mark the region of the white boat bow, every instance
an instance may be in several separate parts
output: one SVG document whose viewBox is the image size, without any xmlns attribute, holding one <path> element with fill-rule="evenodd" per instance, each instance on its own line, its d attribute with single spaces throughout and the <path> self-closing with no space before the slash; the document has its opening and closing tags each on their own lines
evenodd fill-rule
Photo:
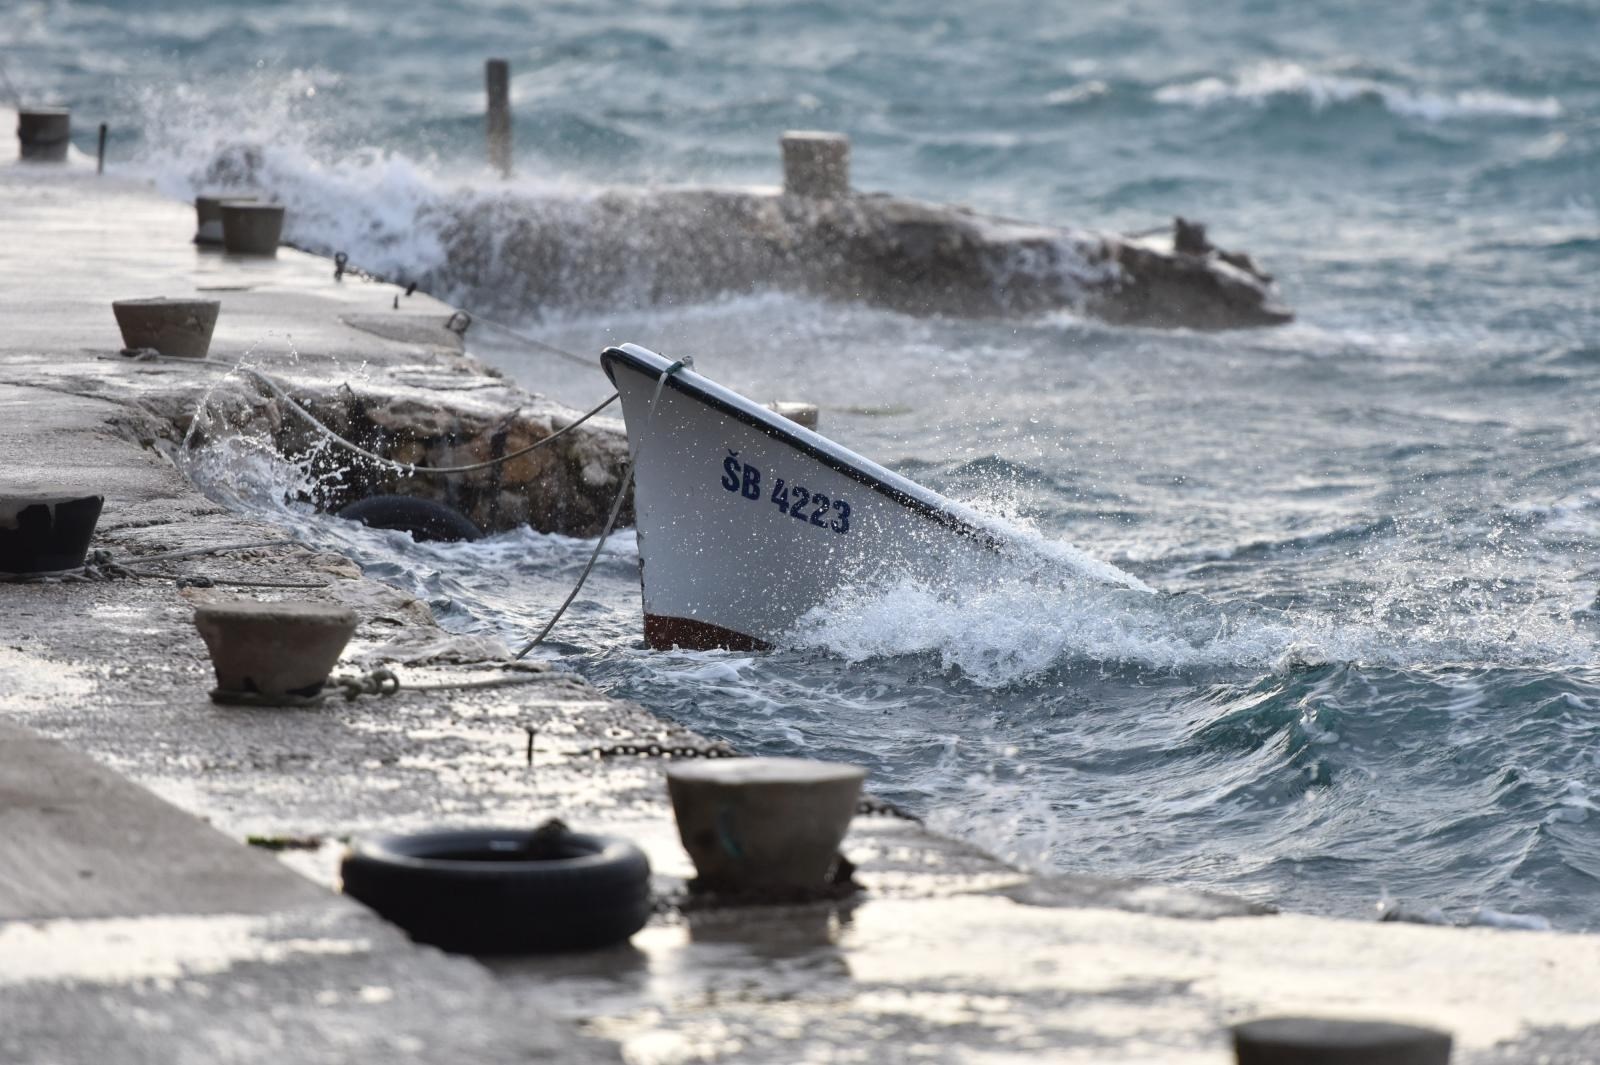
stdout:
<svg viewBox="0 0 1600 1065">
<path fill-rule="evenodd" d="M 647 644 L 652 647 L 763 649 L 772 646 L 807 612 L 828 606 L 844 588 L 904 576 L 932 580 L 1008 546 L 1008 535 L 979 514 L 886 469 L 704 377 L 649 350 L 630 344 L 605 350 L 601 365 L 620 393 L 635 470 L 634 494 Z M 651 408 L 662 374 L 668 374 L 652 415 Z"/>
</svg>

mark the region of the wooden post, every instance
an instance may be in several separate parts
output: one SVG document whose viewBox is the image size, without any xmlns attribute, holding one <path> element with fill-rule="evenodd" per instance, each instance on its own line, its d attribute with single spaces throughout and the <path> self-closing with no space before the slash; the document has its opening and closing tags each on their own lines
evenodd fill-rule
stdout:
<svg viewBox="0 0 1600 1065">
<path fill-rule="evenodd" d="M 103 122 L 99 124 L 98 135 L 97 166 L 97 174 L 103 174 L 104 170 L 108 129 L 108 125 Z"/>
<path fill-rule="evenodd" d="M 488 59 L 486 64 L 487 114 L 487 146 L 490 165 L 504 177 L 509 177 L 512 169 L 512 132 L 509 99 L 509 65 L 505 59 Z"/>
</svg>

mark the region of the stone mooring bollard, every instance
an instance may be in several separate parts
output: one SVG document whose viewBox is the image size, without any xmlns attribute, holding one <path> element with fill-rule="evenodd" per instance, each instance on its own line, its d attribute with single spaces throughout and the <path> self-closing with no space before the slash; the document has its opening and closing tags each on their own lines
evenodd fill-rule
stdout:
<svg viewBox="0 0 1600 1065">
<path fill-rule="evenodd" d="M 1448 1065 L 1452 1042 L 1450 1034 L 1434 1029 L 1396 1023 L 1312 1017 L 1286 1016 L 1260 1019 L 1235 1026 L 1232 1030 L 1237 1065 Z"/>
<path fill-rule="evenodd" d="M 18 133 L 21 159 L 39 162 L 61 162 L 66 160 L 70 143 L 70 111 L 65 108 L 34 108 L 20 110 L 18 117 Z"/>
<path fill-rule="evenodd" d="M 512 171 L 512 127 L 509 94 L 510 75 L 508 62 L 503 59 L 488 59 L 485 65 L 487 100 L 486 125 L 489 164 L 503 177 L 509 177 Z"/>
<path fill-rule="evenodd" d="M 823 199 L 845 197 L 850 193 L 849 164 L 850 141 L 844 134 L 818 131 L 787 131 L 781 137 L 784 174 L 784 192 L 789 195 Z"/>
<path fill-rule="evenodd" d="M 221 302 L 215 300 L 149 298 L 113 302 L 112 306 L 126 349 L 148 349 L 169 357 L 203 359 L 207 356 Z"/>
<path fill-rule="evenodd" d="M 74 569 L 83 565 L 103 504 L 103 496 L 64 492 L 18 490 L 0 487 L 0 574 L 39 574 Z"/>
<path fill-rule="evenodd" d="M 351 608 L 333 604 L 301 601 L 267 602 L 243 600 L 197 605 L 193 621 L 209 649 L 218 684 L 211 696 L 214 702 L 250 702 L 271 705 L 291 705 L 318 696 L 358 622 Z"/>
<path fill-rule="evenodd" d="M 709 890 L 740 894 L 763 891 L 804 892 L 822 888 L 853 817 L 867 770 L 846 764 L 786 758 L 739 758 L 672 765 L 667 771 L 668 787 L 681 839 L 699 874 L 699 885 Z"/>
<path fill-rule="evenodd" d="M 218 207 L 221 216 L 223 249 L 231 254 L 271 257 L 276 256 L 285 219 L 285 208 L 281 205 L 245 200 L 226 199 Z"/>
<path fill-rule="evenodd" d="M 197 228 L 193 241 L 198 245 L 220 247 L 223 243 L 223 236 L 221 206 L 224 202 L 235 202 L 248 203 L 258 202 L 256 197 L 247 195 L 216 195 L 212 196 L 196 196 L 195 202 Z"/>
</svg>

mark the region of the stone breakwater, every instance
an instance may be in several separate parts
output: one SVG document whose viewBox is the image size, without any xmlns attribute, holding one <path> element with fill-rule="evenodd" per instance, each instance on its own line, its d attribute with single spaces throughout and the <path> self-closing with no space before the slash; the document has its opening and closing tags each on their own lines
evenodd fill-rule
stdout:
<svg viewBox="0 0 1600 1065">
<path fill-rule="evenodd" d="M 886 194 L 853 192 L 823 197 L 790 194 L 777 187 L 616 188 L 559 195 L 468 188 L 423 196 L 404 234 L 376 225 L 370 246 L 333 247 L 322 232 L 341 228 L 320 203 L 259 147 L 225 147 L 198 176 L 198 185 L 285 199 L 290 209 L 289 238 L 323 255 L 347 250 L 353 264 L 472 307 L 522 319 L 552 313 L 685 303 L 765 290 L 791 291 L 922 315 L 1001 316 L 1067 309 L 1117 323 L 1156 327 L 1222 329 L 1276 325 L 1292 320 L 1269 275 L 1255 268 L 1248 256 L 1178 239 L 1154 241 L 1086 229 L 1029 223 Z M 393 258 L 393 246 L 412 242 L 421 234 L 428 251 L 404 262 Z"/>
<path fill-rule="evenodd" d="M 1222 329 L 1280 324 L 1291 319 L 1270 281 L 1213 253 L 1184 253 L 1117 236 L 1004 220 L 969 211 L 875 194 L 817 200 L 768 190 L 616 190 L 580 201 L 540 201 L 507 195 L 441 207 L 435 219 L 447 259 L 419 280 L 429 291 L 491 293 L 507 305 L 528 309 L 599 309 L 620 303 L 666 304 L 698 301 L 764 288 L 798 291 L 830 299 L 865 302 L 912 314 L 994 316 L 1068 309 L 1118 323 L 1162 327 Z"/>
</svg>

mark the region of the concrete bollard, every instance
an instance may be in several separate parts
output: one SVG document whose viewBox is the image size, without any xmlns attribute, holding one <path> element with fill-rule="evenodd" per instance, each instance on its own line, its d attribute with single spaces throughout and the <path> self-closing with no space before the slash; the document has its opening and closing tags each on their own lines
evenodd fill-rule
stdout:
<svg viewBox="0 0 1600 1065">
<path fill-rule="evenodd" d="M 1232 1030 L 1237 1065 L 1447 1065 L 1451 1051 L 1451 1035 L 1435 1029 L 1386 1022 L 1346 1020 L 1327 1018 L 1287 1016 L 1261 1019 L 1235 1026 Z"/>
<path fill-rule="evenodd" d="M 70 143 L 70 111 L 65 108 L 34 108 L 20 110 L 18 117 L 18 132 L 21 159 L 40 162 L 60 162 L 66 160 Z"/>
<path fill-rule="evenodd" d="M 35 574 L 74 569 L 83 565 L 103 504 L 103 496 L 74 494 L 70 492 L 26 491 L 0 488 L 0 574 Z"/>
<path fill-rule="evenodd" d="M 218 684 L 211 697 L 218 702 L 246 701 L 273 705 L 291 704 L 318 695 L 358 623 L 351 608 L 332 604 L 300 601 L 266 602 L 243 600 L 197 605 L 193 619 L 210 652 Z"/>
<path fill-rule="evenodd" d="M 215 300 L 153 298 L 115 301 L 112 306 L 126 349 L 152 349 L 162 355 L 181 358 L 203 359 L 207 355 L 221 303 Z"/>
<path fill-rule="evenodd" d="M 226 199 L 218 206 L 222 224 L 222 241 L 225 252 L 233 254 L 275 257 L 280 241 L 286 210 L 282 205 L 262 203 L 246 200 Z"/>
<path fill-rule="evenodd" d="M 867 770 L 853 765 L 786 758 L 753 758 L 705 761 L 672 766 L 667 770 L 668 787 L 681 839 L 698 872 L 700 885 L 710 890 L 737 893 L 767 890 L 803 892 L 823 887 L 858 802 Z"/>
<path fill-rule="evenodd" d="M 793 401 L 775 401 L 767 405 L 767 409 L 808 429 L 816 430 L 819 423 L 819 409 L 816 404 Z"/>
<path fill-rule="evenodd" d="M 509 97 L 509 65 L 505 59 L 488 59 L 485 64 L 487 99 L 486 123 L 489 164 L 504 177 L 509 177 L 512 170 L 512 130 Z"/>
<path fill-rule="evenodd" d="M 782 134 L 781 143 L 784 172 L 784 192 L 789 195 L 823 199 L 844 197 L 849 194 L 849 138 L 843 134 L 817 131 L 789 131 Z"/>
<path fill-rule="evenodd" d="M 229 196 L 196 196 L 195 202 L 197 229 L 193 239 L 195 244 L 222 246 L 223 240 L 221 205 L 225 202 L 257 203 L 256 197 L 245 195 L 231 195 Z"/>
</svg>

